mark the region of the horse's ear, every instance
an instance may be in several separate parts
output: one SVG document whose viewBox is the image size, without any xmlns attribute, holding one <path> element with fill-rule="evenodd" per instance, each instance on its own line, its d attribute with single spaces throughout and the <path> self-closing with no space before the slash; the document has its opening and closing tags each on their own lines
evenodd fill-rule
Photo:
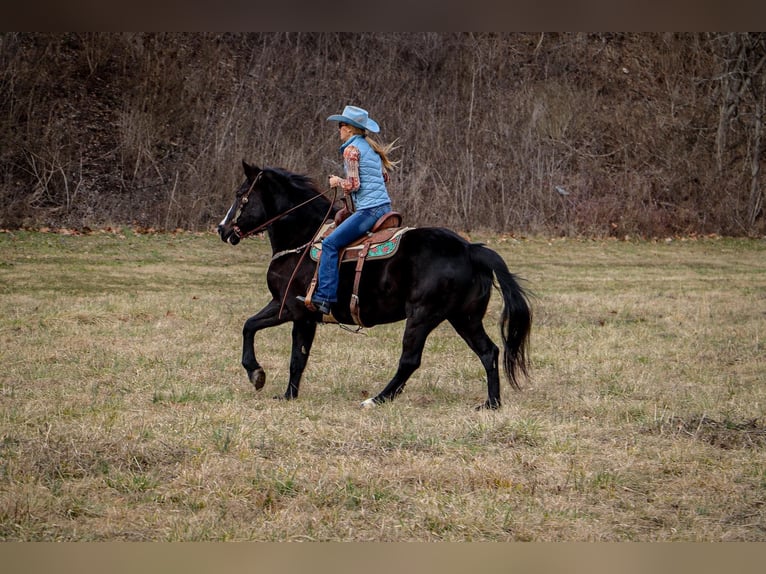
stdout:
<svg viewBox="0 0 766 574">
<path fill-rule="evenodd" d="M 261 170 L 256 165 L 249 165 L 243 158 L 242 163 L 245 175 L 249 179 L 254 179 Z"/>
</svg>

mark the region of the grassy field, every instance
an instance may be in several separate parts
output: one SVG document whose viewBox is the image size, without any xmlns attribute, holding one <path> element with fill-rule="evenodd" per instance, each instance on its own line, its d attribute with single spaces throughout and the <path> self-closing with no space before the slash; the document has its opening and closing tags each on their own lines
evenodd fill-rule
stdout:
<svg viewBox="0 0 766 574">
<path fill-rule="evenodd" d="M 766 241 L 709 238 L 652 242 L 553 240 L 473 237 L 490 243 L 535 292 L 531 379 L 518 394 L 503 383 L 504 407 L 496 413 L 472 410 L 487 395 L 481 364 L 447 325 L 430 337 L 422 366 L 397 401 L 370 411 L 359 409 L 360 401 L 381 389 L 395 370 L 403 324 L 380 326 L 356 335 L 331 325 L 321 326 L 297 402 L 274 401 L 286 386 L 290 337 L 289 325 L 258 334 L 255 348 L 269 380 L 257 394 L 239 364 L 242 322 L 266 303 L 265 270 L 271 253 L 266 240 L 252 239 L 233 249 L 211 234 L 141 235 L 126 231 L 83 235 L 19 232 L 0 235 L 0 540 L 212 540 L 691 541 L 766 540 Z M 496 293 L 486 323 L 496 342 L 500 298 Z"/>
</svg>

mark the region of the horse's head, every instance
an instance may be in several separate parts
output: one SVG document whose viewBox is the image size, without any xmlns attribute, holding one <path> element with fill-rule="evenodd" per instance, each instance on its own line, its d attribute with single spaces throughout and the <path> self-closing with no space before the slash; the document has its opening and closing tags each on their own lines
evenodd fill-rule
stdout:
<svg viewBox="0 0 766 574">
<path fill-rule="evenodd" d="M 294 246 L 288 244 L 295 243 L 300 244 L 310 240 L 326 218 L 337 210 L 317 188 L 310 178 L 277 168 L 261 169 L 243 162 L 245 180 L 237 190 L 235 200 L 224 218 L 218 226 L 218 233 L 223 241 L 235 245 L 243 238 L 267 229 L 273 247 L 281 249 Z"/>
<path fill-rule="evenodd" d="M 262 224 L 268 220 L 268 216 L 258 185 L 264 173 L 260 168 L 250 165 L 243 160 L 243 166 L 246 178 L 237 190 L 235 199 L 223 220 L 219 224 L 217 229 L 222 240 L 232 245 L 238 244 L 241 239 L 257 230 Z"/>
</svg>

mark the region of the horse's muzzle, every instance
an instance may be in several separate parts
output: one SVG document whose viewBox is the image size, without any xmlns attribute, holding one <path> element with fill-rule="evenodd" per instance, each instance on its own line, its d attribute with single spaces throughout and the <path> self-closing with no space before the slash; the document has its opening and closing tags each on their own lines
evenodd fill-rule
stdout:
<svg viewBox="0 0 766 574">
<path fill-rule="evenodd" d="M 223 241 L 232 245 L 237 245 L 240 241 L 241 237 L 236 228 L 228 227 L 222 224 L 219 224 L 217 231 L 222 240 Z"/>
</svg>

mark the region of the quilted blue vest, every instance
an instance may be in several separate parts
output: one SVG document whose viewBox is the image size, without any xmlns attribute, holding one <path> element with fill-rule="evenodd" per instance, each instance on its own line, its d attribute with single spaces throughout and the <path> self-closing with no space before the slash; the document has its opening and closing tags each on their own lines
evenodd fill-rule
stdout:
<svg viewBox="0 0 766 574">
<path fill-rule="evenodd" d="M 345 142 L 340 149 L 342 154 L 346 147 L 350 145 L 356 146 L 360 152 L 359 172 L 360 182 L 359 190 L 351 194 L 356 209 L 368 209 L 383 205 L 391 201 L 387 191 L 382 172 L 382 165 L 380 157 L 372 148 L 362 135 L 354 135 Z"/>
</svg>

